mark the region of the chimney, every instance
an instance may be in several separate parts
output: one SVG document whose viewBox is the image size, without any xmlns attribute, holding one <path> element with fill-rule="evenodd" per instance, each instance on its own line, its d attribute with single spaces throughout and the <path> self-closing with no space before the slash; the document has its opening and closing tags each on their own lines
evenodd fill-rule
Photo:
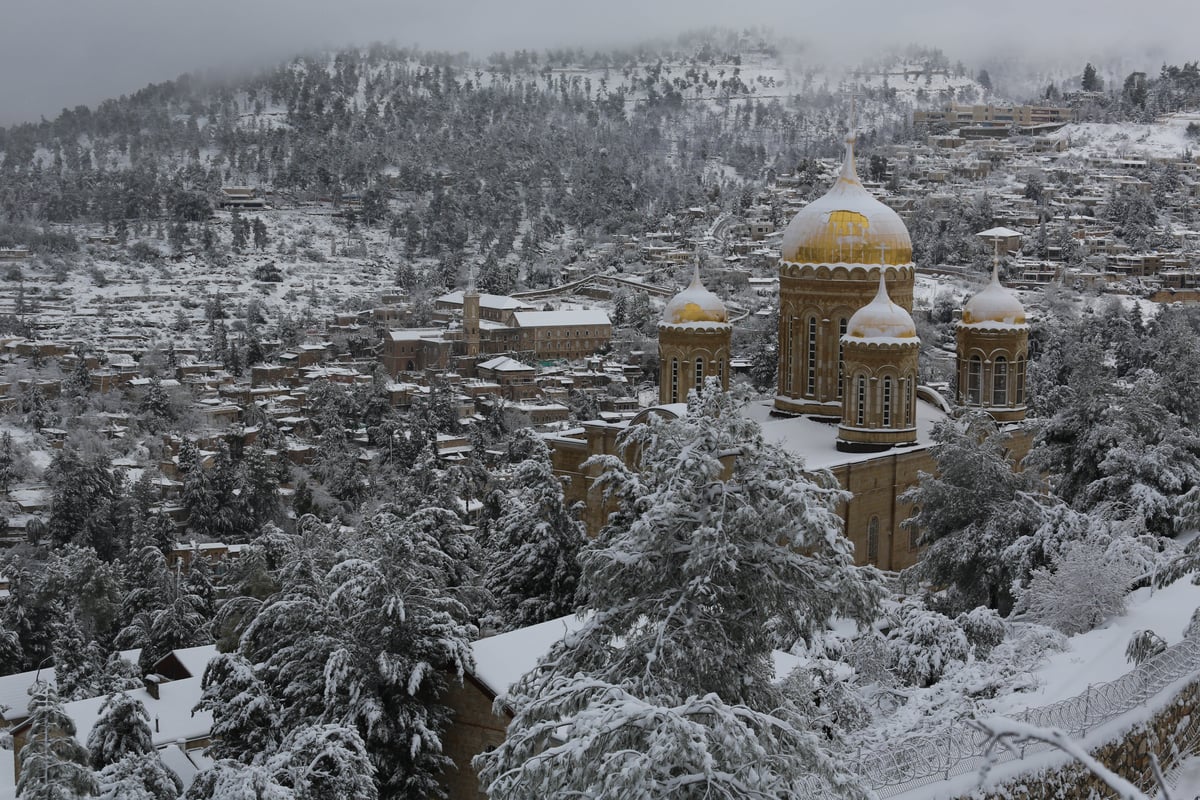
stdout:
<svg viewBox="0 0 1200 800">
<path fill-rule="evenodd" d="M 143 676 L 143 685 L 149 696 L 156 700 L 160 699 L 160 684 L 162 681 L 162 676 L 155 673 Z"/>
</svg>

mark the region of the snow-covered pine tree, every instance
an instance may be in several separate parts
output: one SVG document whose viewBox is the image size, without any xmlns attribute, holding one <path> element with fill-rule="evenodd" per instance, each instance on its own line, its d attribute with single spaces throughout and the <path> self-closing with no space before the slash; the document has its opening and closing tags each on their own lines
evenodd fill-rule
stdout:
<svg viewBox="0 0 1200 800">
<path fill-rule="evenodd" d="M 198 774 L 184 796 L 184 800 L 295 800 L 295 796 L 291 790 L 277 781 L 271 769 L 266 764 L 247 765 L 233 760 L 220 760 Z"/>
<path fill-rule="evenodd" d="M 76 728 L 70 717 L 65 714 L 56 689 L 48 683 L 39 682 L 31 691 L 29 726 L 26 742 L 19 752 L 21 769 L 16 788 L 17 800 L 73 800 L 93 795 L 97 787 L 95 776 L 88 764 L 88 751 L 74 739 Z"/>
<path fill-rule="evenodd" d="M 833 796 L 861 795 L 774 681 L 771 654 L 775 636 L 811 637 L 834 613 L 866 622 L 873 616 L 880 593 L 873 571 L 856 568 L 835 507 L 847 497 L 828 472 L 809 476 L 794 457 L 764 443 L 759 426 L 740 414 L 737 402 L 714 381 L 691 403 L 687 416 L 671 421 L 656 417 L 630 430 L 623 443 L 639 459 L 636 470 L 614 457 L 603 457 L 601 486 L 621 504 L 601 534 L 582 551 L 581 601 L 594 612 L 579 631 L 555 646 L 540 666 L 517 683 L 506 699 L 516 710 L 504 744 L 475 760 L 490 797 L 497 799 L 578 795 L 611 797 L 804 796 L 812 792 L 806 781 L 819 774 Z M 561 744 L 545 747 L 550 732 Z"/>
<path fill-rule="evenodd" d="M 579 571 L 577 556 L 586 539 L 583 527 L 565 507 L 561 482 L 552 472 L 547 446 L 535 436 L 522 432 L 529 441 L 530 455 L 514 469 L 506 496 L 502 502 L 503 511 L 494 524 L 488 546 L 485 585 L 495 600 L 494 625 L 502 631 L 539 623 L 574 611 Z"/>
<path fill-rule="evenodd" d="M 354 728 L 333 724 L 304 726 L 292 732 L 269 763 L 280 783 L 291 788 L 296 800 L 375 800 L 380 797 L 374 781 L 375 770 L 362 739 Z"/>
<path fill-rule="evenodd" d="M 99 771 L 97 776 L 99 800 L 177 800 L 184 787 L 178 776 L 164 765 L 156 750 L 145 753 L 130 753 Z"/>
<path fill-rule="evenodd" d="M 87 746 L 93 768 L 102 769 L 129 755 L 140 755 L 154 752 L 148 712 L 140 701 L 122 692 L 118 692 L 109 696 L 100 707 L 98 719 L 88 736 Z"/>
<path fill-rule="evenodd" d="M 440 703 L 451 674 L 461 674 L 472 663 L 469 643 L 476 633 L 466 606 L 458 597 L 462 588 L 461 573 L 471 542 L 453 515 L 422 510 L 404 519 L 387 506 L 364 523 L 360 533 L 365 546 L 361 558 L 349 558 L 335 565 L 329 574 L 331 620 L 340 632 L 338 646 L 324 664 L 324 721 L 355 726 L 362 735 L 375 768 L 381 798 L 442 797 L 439 774 L 450 765 L 442 751 L 441 734 L 449 723 L 449 710 Z M 441 526 L 427 524 L 441 519 Z"/>
<path fill-rule="evenodd" d="M 1005 437 L 987 414 L 972 412 L 957 420 L 942 421 L 933 430 L 934 443 L 930 452 L 937 466 L 936 474 L 919 473 L 919 484 L 901 495 L 901 500 L 921 509 L 901 525 L 918 529 L 926 550 L 920 562 L 906 571 L 906 575 L 954 590 L 946 605 L 954 611 L 965 611 L 983 604 L 1007 614 L 1011 606 L 1011 584 L 1017 575 L 1007 549 L 1016 541 L 1037 531 L 1043 511 L 1029 496 L 1037 489 L 1037 475 L 1030 471 L 1018 471 L 1008 456 Z"/>
<path fill-rule="evenodd" d="M 216 760 L 226 759 L 248 763 L 257 756 L 274 751 L 279 739 L 279 721 L 274 701 L 250 664 L 241 655 L 222 653 L 210 660 L 202 679 L 203 695 L 195 710 L 207 710 L 213 714 L 211 741 L 205 755 Z"/>
</svg>

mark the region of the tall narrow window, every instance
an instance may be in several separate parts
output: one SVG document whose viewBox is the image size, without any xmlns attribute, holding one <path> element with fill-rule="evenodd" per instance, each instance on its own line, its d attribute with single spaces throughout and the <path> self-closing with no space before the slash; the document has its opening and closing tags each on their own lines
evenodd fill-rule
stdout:
<svg viewBox="0 0 1200 800">
<path fill-rule="evenodd" d="M 913 380 L 907 377 L 903 379 L 901 391 L 903 395 L 904 411 L 904 425 L 910 427 L 913 425 L 913 390 L 912 388 Z"/>
<path fill-rule="evenodd" d="M 717 376 L 721 382 L 723 389 L 726 385 L 725 380 L 725 370 L 724 366 L 725 362 L 723 357 L 719 357 L 717 363 Z"/>
<path fill-rule="evenodd" d="M 967 403 L 973 405 L 981 405 L 982 362 L 979 356 L 972 356 L 968 362 L 967 385 Z"/>
<path fill-rule="evenodd" d="M 1002 356 L 998 356 L 993 363 L 993 378 L 992 405 L 996 407 L 1008 406 L 1008 361 Z"/>
<path fill-rule="evenodd" d="M 1026 362 L 1024 356 L 1019 356 L 1016 360 L 1014 365 L 1015 373 L 1015 392 L 1014 403 L 1018 406 L 1024 405 L 1025 401 L 1025 380 Z"/>
<path fill-rule="evenodd" d="M 810 397 L 815 396 L 816 388 L 817 342 L 817 321 L 815 317 L 809 317 L 807 328 L 806 358 L 807 368 L 806 395 Z"/>
<path fill-rule="evenodd" d="M 792 396 L 793 388 L 793 378 L 795 369 L 794 358 L 794 320 L 789 318 L 787 322 L 785 342 L 785 346 L 786 350 L 784 355 L 783 366 L 785 372 L 784 385 L 785 395 Z"/>
<path fill-rule="evenodd" d="M 874 564 L 878 563 L 879 555 L 879 521 L 877 516 L 872 516 L 868 524 L 867 537 L 867 563 Z"/>
<path fill-rule="evenodd" d="M 842 338 L 847 332 L 848 319 L 842 318 L 839 323 L 838 352 L 837 398 L 840 400 L 843 396 L 845 379 L 844 372 L 844 346 L 842 342 Z"/>
<path fill-rule="evenodd" d="M 694 388 L 698 395 L 702 391 L 704 384 L 704 363 L 702 358 L 698 358 L 695 360 L 694 371 Z"/>
<path fill-rule="evenodd" d="M 860 427 L 864 425 L 865 421 L 866 395 L 866 377 L 860 374 L 857 379 L 856 396 L 856 425 Z"/>
<path fill-rule="evenodd" d="M 670 401 L 674 403 L 678 402 L 679 376 L 679 363 L 677 358 L 672 358 L 671 363 L 671 380 Z"/>
<path fill-rule="evenodd" d="M 882 384 L 882 427 L 889 428 L 892 424 L 893 381 L 890 376 L 884 378 Z"/>
</svg>

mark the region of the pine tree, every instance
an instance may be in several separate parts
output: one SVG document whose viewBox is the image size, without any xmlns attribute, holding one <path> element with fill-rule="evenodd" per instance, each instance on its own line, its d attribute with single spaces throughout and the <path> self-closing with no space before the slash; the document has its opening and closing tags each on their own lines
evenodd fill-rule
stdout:
<svg viewBox="0 0 1200 800">
<path fill-rule="evenodd" d="M 363 740 L 353 728 L 336 724 L 303 726 L 292 732 L 270 763 L 279 781 L 293 790 L 296 800 L 376 800 L 379 794 L 374 781 L 375 769 L 369 757 Z"/>
<path fill-rule="evenodd" d="M 221 653 L 210 660 L 202 679 L 203 695 L 195 710 L 209 710 L 213 715 L 212 738 L 205 755 L 214 759 L 228 759 L 248 763 L 260 754 L 272 752 L 278 743 L 279 721 L 274 702 L 251 665 L 240 655 Z"/>
<path fill-rule="evenodd" d="M 149 716 L 144 706 L 140 701 L 120 691 L 109 696 L 100 707 L 99 716 L 88 737 L 87 746 L 92 766 L 99 770 L 114 764 L 129 755 L 142 755 L 155 752 L 149 722 Z"/>
<path fill-rule="evenodd" d="M 598 460 L 605 470 L 599 485 L 621 504 L 600 534 L 581 554 L 583 603 L 595 611 L 578 632 L 556 645 L 539 666 L 509 691 L 516 712 L 503 745 L 475 759 L 490 797 L 583 796 L 693 797 L 716 796 L 806 796 L 809 775 L 822 775 L 829 796 L 862 796 L 807 728 L 809 722 L 774 683 L 771 656 L 774 640 L 813 636 L 835 613 L 865 621 L 873 615 L 880 591 L 871 571 L 854 568 L 851 545 L 842 535 L 835 505 L 846 497 L 828 472 L 809 477 L 794 457 L 764 443 L 759 427 L 738 413 L 737 403 L 712 380 L 680 420 L 655 419 L 629 430 L 623 444 L 639 455 L 636 472 L 611 455 Z M 563 741 L 563 746 L 544 750 L 547 734 Z"/>
<path fill-rule="evenodd" d="M 98 774 L 99 800 L 178 800 L 183 787 L 179 777 L 164 765 L 156 751 L 145 753 L 129 754 L 102 769 Z"/>
<path fill-rule="evenodd" d="M 495 599 L 497 628 L 508 630 L 535 624 L 564 615 L 574 610 L 579 572 L 577 555 L 585 540 L 584 528 L 570 513 L 564 504 L 562 486 L 551 470 L 548 447 L 539 439 L 523 431 L 530 444 L 531 453 L 513 472 L 510 489 L 502 504 L 504 511 L 496 521 L 489 544 L 488 567 L 485 584 Z"/>
<path fill-rule="evenodd" d="M 52 685 L 41 681 L 32 691 L 27 739 L 19 754 L 21 769 L 16 788 L 18 800 L 69 800 L 91 796 L 97 790 L 96 777 L 88 765 L 88 752 L 74 738 L 76 728 L 70 717 L 65 714 L 56 690 Z"/>
</svg>

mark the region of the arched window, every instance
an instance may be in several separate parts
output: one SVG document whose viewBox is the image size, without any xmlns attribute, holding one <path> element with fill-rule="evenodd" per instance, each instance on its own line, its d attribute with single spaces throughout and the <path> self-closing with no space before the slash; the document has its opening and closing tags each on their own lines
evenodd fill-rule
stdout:
<svg viewBox="0 0 1200 800">
<path fill-rule="evenodd" d="M 893 381 L 890 376 L 883 378 L 882 387 L 882 427 L 889 428 L 892 424 Z"/>
<path fill-rule="evenodd" d="M 679 392 L 679 363 L 677 358 L 671 358 L 671 377 L 670 402 L 674 403 L 678 402 Z"/>
<path fill-rule="evenodd" d="M 867 532 L 867 563 L 874 564 L 878 563 L 879 555 L 879 521 L 877 516 L 872 516 L 869 521 Z"/>
<path fill-rule="evenodd" d="M 806 381 L 806 396 L 811 397 L 815 395 L 816 389 L 817 343 L 817 318 L 813 316 L 808 318 L 807 330 L 806 353 L 807 370 Z"/>
<path fill-rule="evenodd" d="M 992 406 L 999 407 L 1008 406 L 1008 363 L 1006 358 L 998 355 L 993 364 Z"/>
<path fill-rule="evenodd" d="M 856 425 L 862 427 L 865 422 L 866 398 L 866 377 L 860 374 L 857 379 L 856 392 Z"/>
<path fill-rule="evenodd" d="M 1018 356 L 1014 364 L 1015 381 L 1014 404 L 1018 406 L 1024 405 L 1025 401 L 1025 390 L 1026 362 L 1024 356 Z"/>
<path fill-rule="evenodd" d="M 838 354 L 837 398 L 842 400 L 845 379 L 844 374 L 844 346 L 842 342 L 842 337 L 846 335 L 848 322 L 847 318 L 842 318 L 839 323 Z"/>
<path fill-rule="evenodd" d="M 978 356 L 972 356 L 968 362 L 967 379 L 967 403 L 973 405 L 981 405 L 982 359 Z"/>
<path fill-rule="evenodd" d="M 704 363 L 703 359 L 699 357 L 695 359 L 694 370 L 694 382 L 693 387 L 698 394 L 702 391 L 704 384 Z"/>
</svg>

